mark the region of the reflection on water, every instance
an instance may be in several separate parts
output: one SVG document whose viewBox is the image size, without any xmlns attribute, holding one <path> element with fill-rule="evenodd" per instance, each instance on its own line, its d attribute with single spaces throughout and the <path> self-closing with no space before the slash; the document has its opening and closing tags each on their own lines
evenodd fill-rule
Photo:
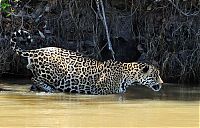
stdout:
<svg viewBox="0 0 200 128">
<path fill-rule="evenodd" d="M 87 127 L 91 126 L 93 127 L 97 126 L 106 127 L 112 126 L 113 127 L 195 127 L 199 127 L 199 93 L 200 88 L 191 88 L 181 87 L 180 85 L 166 84 L 160 92 L 152 92 L 150 89 L 138 87 L 133 87 L 129 88 L 127 93 L 123 95 L 117 95 L 95 96 L 88 95 L 68 94 L 59 93 L 55 94 L 28 92 L 29 82 L 20 80 L 21 81 L 12 81 L 11 83 L 0 81 L 0 88 L 5 90 L 0 92 L 0 127 Z M 11 91 L 4 91 L 6 90 L 13 90 Z"/>
</svg>

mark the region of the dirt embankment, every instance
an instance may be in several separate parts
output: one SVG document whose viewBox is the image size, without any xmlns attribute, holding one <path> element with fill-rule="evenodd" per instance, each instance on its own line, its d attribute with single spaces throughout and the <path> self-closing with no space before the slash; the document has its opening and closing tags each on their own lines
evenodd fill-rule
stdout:
<svg viewBox="0 0 200 128">
<path fill-rule="evenodd" d="M 122 62 L 143 61 L 156 65 L 160 68 L 164 81 L 171 82 L 180 82 L 184 83 L 189 82 L 200 83 L 200 2 L 195 0 L 190 1 L 154 0 L 145 0 L 141 1 L 135 0 L 112 0 L 104 3 L 104 7 L 108 31 L 110 37 L 115 59 Z M 14 11 L 10 16 L 6 16 L 7 13 L 1 11 L 0 18 L 0 26 L 1 30 L 0 41 L 0 75 L 10 74 L 14 74 L 17 76 L 26 76 L 29 71 L 25 69 L 26 61 L 13 53 L 9 46 L 10 33 L 16 29 L 22 28 L 27 30 L 31 33 L 34 40 L 34 43 L 25 46 L 21 43 L 21 47 L 28 49 L 32 49 L 50 46 L 55 46 L 78 51 L 87 56 L 101 60 L 112 59 L 113 57 L 108 48 L 106 30 L 103 19 L 102 6 L 94 0 L 48 0 L 39 1 L 41 0 L 25 0 L 22 2 L 11 4 Z"/>
</svg>

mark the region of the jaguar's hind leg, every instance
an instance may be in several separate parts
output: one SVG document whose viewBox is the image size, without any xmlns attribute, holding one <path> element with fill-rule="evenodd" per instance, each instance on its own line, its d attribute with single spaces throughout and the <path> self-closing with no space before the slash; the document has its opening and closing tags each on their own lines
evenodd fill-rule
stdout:
<svg viewBox="0 0 200 128">
<path fill-rule="evenodd" d="M 37 78 L 32 78 L 33 84 L 30 88 L 31 91 L 48 92 L 50 93 L 57 92 L 55 88 L 43 82 L 36 79 Z"/>
</svg>

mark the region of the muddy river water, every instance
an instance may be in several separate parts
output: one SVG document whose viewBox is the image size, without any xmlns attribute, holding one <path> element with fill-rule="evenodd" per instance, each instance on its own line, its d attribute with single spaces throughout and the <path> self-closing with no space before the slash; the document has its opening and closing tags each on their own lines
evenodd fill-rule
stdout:
<svg viewBox="0 0 200 128">
<path fill-rule="evenodd" d="M 30 81 L 24 80 L 0 80 L 0 127 L 14 127 L 12 128 L 21 127 L 193 127 L 198 128 L 200 127 L 199 120 L 200 116 L 199 111 L 200 87 L 191 87 L 173 84 L 165 84 L 160 92 L 153 92 L 149 89 L 144 87 L 132 87 L 128 88 L 128 92 L 123 95 L 118 94 L 114 95 L 98 96 L 86 95 L 57 93 L 51 94 L 47 93 L 31 92 L 29 91 Z"/>
</svg>

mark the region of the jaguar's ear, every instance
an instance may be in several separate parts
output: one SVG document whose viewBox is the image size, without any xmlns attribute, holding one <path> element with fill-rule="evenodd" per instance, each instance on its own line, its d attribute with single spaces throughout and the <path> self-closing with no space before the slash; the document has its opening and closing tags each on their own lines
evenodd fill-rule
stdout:
<svg viewBox="0 0 200 128">
<path fill-rule="evenodd" d="M 145 66 L 142 70 L 143 73 L 147 73 L 149 70 L 149 66 Z"/>
</svg>

